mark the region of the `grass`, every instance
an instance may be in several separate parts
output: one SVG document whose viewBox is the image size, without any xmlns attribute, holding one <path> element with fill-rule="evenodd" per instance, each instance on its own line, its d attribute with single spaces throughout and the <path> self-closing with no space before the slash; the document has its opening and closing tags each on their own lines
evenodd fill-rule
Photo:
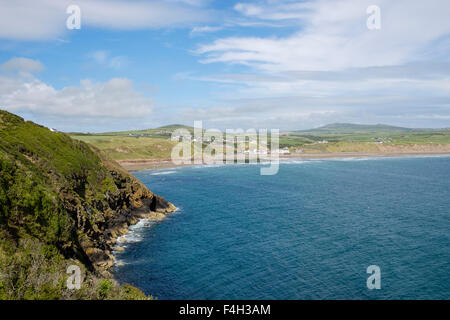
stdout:
<svg viewBox="0 0 450 320">
<path fill-rule="evenodd" d="M 89 143 L 107 154 L 111 159 L 115 160 L 138 159 L 161 159 L 170 158 L 171 150 L 176 144 L 176 142 L 159 138 L 141 137 L 118 136 L 96 135 L 72 135 L 72 138 Z"/>
<path fill-rule="evenodd" d="M 411 148 L 415 145 L 450 145 L 450 130 L 434 130 L 403 128 L 385 125 L 332 124 L 319 128 L 310 130 L 285 132 L 280 136 L 279 143 L 281 148 L 287 147 L 293 152 L 300 149 L 305 153 L 328 153 L 351 152 L 375 152 L 380 151 L 380 142 L 385 146 L 390 146 L 393 151 L 397 148 Z M 193 132 L 193 128 L 180 125 L 171 125 L 154 129 L 135 131 L 112 132 L 101 134 L 71 134 L 71 137 L 91 144 L 104 152 L 113 159 L 118 160 L 149 159 L 167 159 L 171 157 L 171 150 L 177 143 L 170 140 L 171 132 L 181 128 Z M 319 143 L 324 141 L 328 143 Z"/>
<path fill-rule="evenodd" d="M 280 146 L 293 148 L 302 147 L 306 151 L 320 149 L 327 152 L 355 152 L 373 152 L 378 150 L 376 142 L 382 142 L 383 145 L 398 146 L 424 145 L 429 144 L 443 145 L 450 144 L 450 130 L 431 130 L 427 131 L 412 131 L 408 132 L 392 131 L 383 131 L 371 133 L 346 133 L 348 134 L 339 133 L 319 134 L 294 132 L 288 133 L 288 135 L 280 138 Z M 326 140 L 328 143 L 318 146 L 318 142 Z"/>
</svg>

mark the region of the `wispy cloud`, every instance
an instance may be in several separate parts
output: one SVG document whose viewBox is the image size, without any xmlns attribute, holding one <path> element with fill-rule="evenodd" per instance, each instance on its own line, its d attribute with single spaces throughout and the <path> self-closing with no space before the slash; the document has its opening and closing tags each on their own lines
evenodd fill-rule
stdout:
<svg viewBox="0 0 450 320">
<path fill-rule="evenodd" d="M 366 9 L 371 2 L 367 0 L 357 1 L 348 0 L 330 1 L 318 0 L 294 4 L 289 1 L 285 6 L 278 4 L 283 2 L 263 2 L 259 4 L 240 4 L 235 7 L 248 16 L 271 20 L 289 19 L 297 15 L 302 26 L 292 35 L 284 37 L 230 37 L 218 39 L 212 43 L 200 45 L 196 53 L 204 56 L 203 63 L 219 62 L 249 65 L 262 70 L 273 71 L 314 70 L 336 70 L 346 68 L 403 64 L 417 59 L 427 51 L 430 42 L 439 40 L 450 32 L 450 21 L 447 17 L 447 12 L 450 12 L 450 2 L 443 0 L 431 0 L 425 4 L 421 0 L 404 1 L 392 1 L 382 0 L 378 1 L 382 11 L 382 27 L 380 31 L 369 31 L 366 27 Z M 293 11 L 285 10 L 286 6 Z"/>
<path fill-rule="evenodd" d="M 190 36 L 193 36 L 198 35 L 204 33 L 209 33 L 219 31 L 223 29 L 223 26 L 195 26 L 197 27 L 193 27 L 190 33 Z"/>
<path fill-rule="evenodd" d="M 296 30 L 284 36 L 265 35 L 221 37 L 212 42 L 200 44 L 195 52 L 203 64 L 243 65 L 246 72 L 197 76 L 189 75 L 190 80 L 213 82 L 221 85 L 232 99 L 222 103 L 228 107 L 211 108 L 209 114 L 202 109 L 193 111 L 195 115 L 201 114 L 219 123 L 222 115 L 230 123 L 247 122 L 257 124 L 278 125 L 282 128 L 303 128 L 340 120 L 372 123 L 385 122 L 398 124 L 444 126 L 450 114 L 449 102 L 450 94 L 450 20 L 446 17 L 450 9 L 450 2 L 443 0 L 431 0 L 426 3 L 420 0 L 402 1 L 381 0 L 376 3 L 381 7 L 382 27 L 380 31 L 371 31 L 366 28 L 367 7 L 374 3 L 368 0 L 354 1 L 350 0 L 268 1 L 242 2 L 235 5 L 234 10 L 240 14 L 243 22 L 254 23 L 275 23 L 288 26 L 296 26 Z"/>
<path fill-rule="evenodd" d="M 247 17 L 257 18 L 263 20 L 288 20 L 295 19 L 299 20 L 307 17 L 308 12 L 312 7 L 311 3 L 306 2 L 292 1 L 280 1 L 276 2 L 272 1 L 262 1 L 258 3 L 237 3 L 234 7 L 234 9 L 243 15 Z"/>
<path fill-rule="evenodd" d="M 344 94 L 337 96 L 326 97 L 316 96 L 301 96 L 297 95 L 256 98 L 242 98 L 225 100 L 218 106 L 207 108 L 188 108 L 176 116 L 186 123 L 191 123 L 195 120 L 203 120 L 206 128 L 278 128 L 285 130 L 306 129 L 335 122 L 342 122 L 365 123 L 371 124 L 384 123 L 394 124 L 409 127 L 449 127 L 450 107 L 448 96 L 424 97 L 411 97 L 388 94 L 367 94 L 356 96 L 352 94 Z"/>
<path fill-rule="evenodd" d="M 44 65 L 39 61 L 27 58 L 19 57 L 15 57 L 2 64 L 0 67 L 0 70 L 8 72 L 18 72 L 16 71 L 30 73 L 39 72 L 43 70 L 44 70 Z"/>
<path fill-rule="evenodd" d="M 97 64 L 105 67 L 115 69 L 117 70 L 126 67 L 130 62 L 128 58 L 124 56 L 111 56 L 111 55 L 108 51 L 102 50 L 98 50 L 88 54 L 87 57 Z"/>
<path fill-rule="evenodd" d="M 156 0 L 150 1 L 126 0 L 78 0 L 75 4 L 81 8 L 81 28 L 90 27 L 118 30 L 134 30 L 154 28 L 189 26 L 199 23 L 210 21 L 215 13 L 211 10 L 201 7 L 208 2 L 196 0 L 173 1 Z M 59 39 L 62 35 L 67 34 L 66 25 L 67 14 L 65 9 L 74 3 L 70 0 L 44 0 L 40 1 L 28 0 L 17 0 L 13 1 L 1 0 L 0 21 L 0 38 L 18 40 L 40 40 Z"/>
</svg>

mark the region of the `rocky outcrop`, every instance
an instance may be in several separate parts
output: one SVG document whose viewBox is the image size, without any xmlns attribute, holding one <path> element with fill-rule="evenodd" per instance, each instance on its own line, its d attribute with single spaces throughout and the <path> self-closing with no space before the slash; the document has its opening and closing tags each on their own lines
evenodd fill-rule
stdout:
<svg viewBox="0 0 450 320">
<path fill-rule="evenodd" d="M 115 258 L 112 253 L 114 247 L 117 243 L 117 239 L 121 236 L 126 234 L 130 225 L 136 224 L 141 218 L 154 219 L 163 219 L 166 215 L 175 211 L 176 207 L 167 201 L 162 197 L 154 194 L 144 187 L 132 180 L 124 184 L 122 191 L 124 195 L 112 201 L 112 206 L 116 208 L 115 210 L 108 210 L 98 230 L 94 232 L 86 244 L 82 243 L 83 248 L 94 268 L 105 276 L 109 275 L 107 270 L 114 265 Z"/>
<path fill-rule="evenodd" d="M 107 192 L 104 196 L 104 200 L 94 201 L 90 202 L 85 199 L 78 199 L 76 207 L 66 207 L 71 211 L 76 213 L 76 220 L 78 224 L 78 229 L 83 231 L 85 236 L 81 238 L 80 245 L 81 250 L 85 253 L 89 265 L 103 276 L 110 276 L 108 269 L 112 267 L 115 259 L 112 253 L 119 237 L 127 233 L 129 226 L 136 224 L 141 218 L 162 219 L 167 215 L 175 211 L 176 207 L 161 196 L 156 195 L 135 178 L 111 161 L 105 160 L 103 164 L 108 170 L 113 179 L 118 192 Z M 96 212 L 95 216 L 91 212 Z"/>
<path fill-rule="evenodd" d="M 134 177 L 100 151 L 85 143 L 72 139 L 64 133 L 54 132 L 7 112 L 0 111 L 0 231 L 16 241 L 26 238 L 34 239 L 56 250 L 66 258 L 80 261 L 90 271 L 105 276 L 109 275 L 108 270 L 114 263 L 112 252 L 118 237 L 126 233 L 130 225 L 134 224 L 144 217 L 156 217 L 161 218 L 175 210 L 174 206 L 163 198 L 154 194 Z"/>
</svg>

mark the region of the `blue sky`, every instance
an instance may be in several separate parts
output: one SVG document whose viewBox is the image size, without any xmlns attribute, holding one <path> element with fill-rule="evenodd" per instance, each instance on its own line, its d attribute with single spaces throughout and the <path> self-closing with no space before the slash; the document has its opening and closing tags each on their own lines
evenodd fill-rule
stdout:
<svg viewBox="0 0 450 320">
<path fill-rule="evenodd" d="M 282 130 L 311 128 L 333 122 L 382 123 L 412 127 L 450 127 L 450 3 L 445 0 L 397 0 L 361 1 L 345 0 L 278 1 L 274 0 L 239 1 L 187 0 L 145 1 L 136 0 L 24 1 L 0 1 L 0 107 L 42 124 L 62 130 L 95 132 L 154 127 L 171 123 L 193 124 L 194 120 L 202 120 L 206 128 L 278 128 Z M 67 7 L 71 4 L 78 5 L 81 11 L 81 30 L 66 29 Z M 369 30 L 366 25 L 368 6 L 374 4 L 381 9 L 381 30 Z"/>
</svg>

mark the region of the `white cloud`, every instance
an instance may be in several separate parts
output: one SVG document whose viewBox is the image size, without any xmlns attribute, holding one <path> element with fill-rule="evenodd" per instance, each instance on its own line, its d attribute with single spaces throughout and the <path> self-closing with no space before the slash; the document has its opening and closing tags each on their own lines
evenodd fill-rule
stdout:
<svg viewBox="0 0 450 320">
<path fill-rule="evenodd" d="M 263 11 L 263 9 L 259 6 L 253 4 L 237 3 L 234 8 L 238 11 L 247 16 L 260 16 Z"/>
<path fill-rule="evenodd" d="M 223 27 L 217 26 L 195 26 L 197 27 L 193 27 L 190 33 L 191 36 L 194 36 L 203 33 L 209 33 L 218 31 L 223 29 Z"/>
<path fill-rule="evenodd" d="M 28 72 L 26 73 L 38 72 L 42 71 L 44 69 L 44 65 L 39 61 L 21 57 L 17 57 L 9 60 L 1 65 L 0 68 L 3 71 L 9 72 L 13 71 Z"/>
<path fill-rule="evenodd" d="M 108 68 L 117 69 L 117 70 L 127 66 L 129 64 L 129 60 L 127 57 L 123 56 L 111 56 L 109 52 L 104 50 L 97 50 L 99 51 L 95 51 L 88 54 L 87 57 L 91 59 L 96 63 L 100 65 Z"/>
<path fill-rule="evenodd" d="M 0 74 L 0 108 L 13 112 L 28 112 L 64 119 L 71 117 L 82 119 L 119 119 L 124 120 L 149 116 L 153 109 L 153 102 L 134 89 L 132 81 L 126 78 L 114 78 L 104 82 L 93 82 L 89 80 L 81 80 L 79 86 L 68 86 L 59 90 L 28 73 Z"/>
<path fill-rule="evenodd" d="M 88 57 L 92 58 L 96 63 L 100 64 L 104 64 L 107 62 L 108 56 L 109 55 L 107 51 L 99 50 L 88 54 Z"/>
<path fill-rule="evenodd" d="M 409 127 L 449 127 L 450 107 L 448 96 L 437 96 L 433 98 L 420 96 L 401 96 L 389 93 L 383 94 L 377 93 L 355 95 L 351 93 L 337 96 L 280 96 L 256 98 L 239 98 L 222 101 L 220 107 L 198 108 L 188 108 L 174 119 L 182 119 L 187 124 L 192 124 L 194 120 L 203 120 L 205 128 L 277 128 L 284 130 L 306 129 L 336 122 L 345 122 L 375 124 L 384 123 Z"/>
<path fill-rule="evenodd" d="M 346 68 L 402 64 L 421 58 L 431 43 L 450 33 L 450 20 L 447 15 L 450 10 L 450 2 L 443 0 L 430 0 L 425 3 L 421 0 L 401 1 L 380 0 L 377 4 L 381 7 L 382 27 L 380 31 L 369 31 L 366 26 L 366 10 L 369 4 L 373 4 L 371 0 L 364 0 L 356 2 L 352 0 L 344 0 L 330 1 L 319 0 L 307 2 L 294 3 L 285 1 L 254 4 L 238 4 L 235 8 L 247 16 L 260 18 L 262 20 L 281 20 L 299 17 L 299 31 L 287 37 L 232 37 L 219 39 L 209 44 L 202 44 L 196 52 L 205 56 L 203 63 L 219 62 L 249 65 L 262 70 L 271 71 L 306 70 L 337 70 Z"/>
<path fill-rule="evenodd" d="M 310 9 L 311 5 L 306 2 L 279 1 L 277 2 L 269 1 L 266 3 L 261 2 L 260 4 L 248 3 L 237 3 L 234 7 L 234 9 L 243 15 L 247 17 L 257 18 L 267 20 L 281 20 L 298 19 L 305 18 L 307 11 Z"/>
<path fill-rule="evenodd" d="M 448 17 L 450 2 L 443 0 L 430 0 L 425 3 L 420 0 L 381 0 L 374 2 L 381 7 L 381 31 L 371 31 L 366 28 L 367 7 L 375 3 L 371 0 L 341 0 L 281 1 L 268 0 L 237 4 L 234 8 L 249 25 L 257 23 L 274 23 L 297 28 L 291 34 L 283 36 L 263 36 L 256 30 L 254 36 L 236 37 L 223 37 L 209 43 L 200 44 L 196 52 L 203 63 L 220 63 L 246 66 L 246 73 L 240 73 L 199 76 L 187 75 L 191 79 L 216 83 L 221 89 L 222 97 L 234 97 L 221 102 L 229 107 L 191 110 L 193 115 L 201 115 L 213 122 L 221 122 L 245 127 L 259 125 L 293 129 L 305 128 L 338 121 L 376 123 L 382 122 L 410 126 L 448 126 L 450 87 L 450 21 Z"/>
<path fill-rule="evenodd" d="M 416 62 L 403 65 L 378 67 L 353 68 L 336 71 L 296 71 L 220 74 L 205 76 L 196 76 L 191 73 L 178 74 L 177 78 L 194 81 L 214 82 L 218 84 L 227 85 L 231 87 L 228 91 L 234 97 L 269 97 L 285 95 L 299 95 L 321 97 L 339 96 L 344 94 L 353 93 L 356 97 L 361 94 L 382 93 L 394 93 L 398 95 L 415 96 L 421 95 L 426 96 L 450 95 L 450 62 Z"/>
<path fill-rule="evenodd" d="M 199 7 L 204 6 L 210 3 L 213 0 L 169 0 L 166 2 L 180 3 L 189 4 L 187 5 L 195 6 Z"/>
<path fill-rule="evenodd" d="M 131 30 L 151 28 L 172 27 L 191 25 L 196 23 L 209 21 L 213 15 L 212 11 L 201 8 L 203 2 L 194 0 L 176 1 L 153 0 L 155 1 L 121 0 L 79 0 L 74 3 L 81 8 L 81 29 L 88 27 L 96 27 L 119 30 Z M 66 26 L 66 20 L 69 16 L 66 12 L 66 8 L 75 2 L 68 0 L 43 0 L 39 1 L 29 0 L 0 0 L 0 38 L 19 40 L 39 40 L 56 39 L 67 33 Z"/>
</svg>

